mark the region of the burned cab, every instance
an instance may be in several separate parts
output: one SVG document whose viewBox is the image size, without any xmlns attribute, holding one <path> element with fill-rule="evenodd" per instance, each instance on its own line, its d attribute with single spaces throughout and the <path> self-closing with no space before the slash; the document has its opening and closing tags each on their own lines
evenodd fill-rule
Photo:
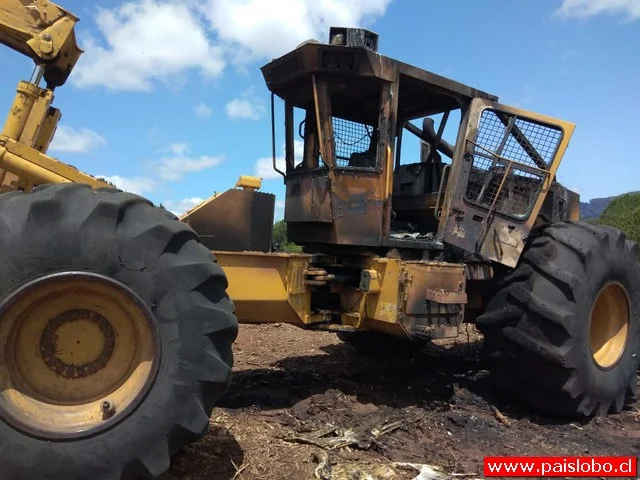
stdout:
<svg viewBox="0 0 640 480">
<path fill-rule="evenodd" d="M 303 253 L 217 252 L 217 257 L 230 278 L 230 293 L 242 321 L 263 322 L 270 318 L 297 324 L 305 329 L 333 331 L 357 350 L 378 355 L 411 349 L 411 344 L 459 336 L 462 323 L 475 323 L 483 335 L 487 355 L 496 360 L 492 375 L 511 392 L 515 391 L 532 406 L 563 415 L 623 408 L 625 392 L 636 382 L 637 363 L 625 341 L 631 325 L 628 299 L 639 298 L 637 247 L 620 232 L 565 220 L 578 220 L 578 196 L 556 181 L 556 172 L 575 128 L 572 123 L 499 103 L 497 97 L 377 53 L 378 36 L 366 30 L 333 28 L 327 45 L 310 41 L 262 68 L 272 96 L 274 168 L 281 170 L 286 188 L 285 218 L 289 239 L 305 248 Z M 286 159 L 282 167 L 276 160 L 276 97 L 283 101 Z M 603 394 L 603 382 L 612 387 Z M 556 268 L 561 263 L 569 272 Z"/>
<path fill-rule="evenodd" d="M 443 241 L 508 264 L 519 255 L 521 240 L 536 220 L 529 221 L 541 192 L 552 184 L 558 151 L 562 146 L 562 128 L 541 117 L 522 119 L 518 110 L 498 105 L 498 97 L 377 53 L 378 35 L 365 29 L 331 28 L 328 44 L 310 41 L 261 68 L 272 97 L 272 111 L 277 97 L 284 103 L 285 149 L 285 168 L 279 171 L 275 158 L 277 129 L 273 123 L 274 167 L 283 175 L 286 186 L 285 215 L 290 240 L 320 250 L 337 245 L 347 245 L 381 253 L 397 250 L 406 258 L 435 258 L 441 255 Z M 504 248 L 485 241 L 491 229 Z M 469 245 L 471 239 L 481 238 L 480 244 Z M 513 159 L 500 154 L 505 151 L 515 154 Z M 515 161 L 520 166 L 516 169 L 509 167 Z M 407 147 L 413 141 L 416 148 Z"/>
<path fill-rule="evenodd" d="M 289 240 L 303 246 L 308 265 L 291 267 L 300 258 L 284 256 L 277 275 L 296 283 L 282 287 L 280 296 L 307 327 L 341 330 L 342 335 L 358 334 L 363 329 L 422 340 L 456 335 L 462 320 L 471 321 L 485 308 L 483 282 L 493 280 L 495 262 L 511 268 L 517 264 L 534 225 L 576 218 L 577 197 L 555 181 L 556 171 L 573 131 L 573 124 L 498 103 L 496 96 L 377 53 L 378 36 L 368 30 L 331 28 L 328 43 L 308 42 L 261 68 L 272 97 L 273 167 L 283 175 L 286 191 L 284 218 Z M 281 168 L 276 159 L 276 96 L 284 105 L 285 163 Z M 247 268 L 234 262 L 231 268 Z"/>
<path fill-rule="evenodd" d="M 388 196 L 390 189 L 386 178 L 390 157 L 389 146 L 395 124 L 393 104 L 396 85 L 392 78 L 383 73 L 386 67 L 379 62 L 384 58 L 376 54 L 377 37 L 369 31 L 332 29 L 330 44 L 308 43 L 262 68 L 269 89 L 284 101 L 286 167 L 283 173 L 286 185 L 285 219 L 290 240 L 303 244 L 343 244 L 376 247 L 382 244 L 389 215 Z"/>
</svg>

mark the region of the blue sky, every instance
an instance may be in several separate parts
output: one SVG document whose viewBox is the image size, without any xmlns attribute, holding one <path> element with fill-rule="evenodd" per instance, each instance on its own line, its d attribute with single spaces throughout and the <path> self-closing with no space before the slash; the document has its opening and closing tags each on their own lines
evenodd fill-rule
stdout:
<svg viewBox="0 0 640 480">
<path fill-rule="evenodd" d="M 258 67 L 312 37 L 326 42 L 330 25 L 365 26 L 380 34 L 379 52 L 498 95 L 503 102 L 576 122 L 576 131 L 559 172 L 559 181 L 579 192 L 584 200 L 640 189 L 640 157 L 634 145 L 640 131 L 638 112 L 640 105 L 640 0 L 480 0 L 182 0 L 97 1 L 59 0 L 60 4 L 81 18 L 77 28 L 79 42 L 85 52 L 68 83 L 56 91 L 56 105 L 64 115 L 49 154 L 94 175 L 105 176 L 124 189 L 140 193 L 178 213 L 218 191 L 233 187 L 240 174 L 263 176 L 263 190 L 278 195 L 277 219 L 282 216 L 283 179 L 270 170 L 271 140 L 268 93 Z M 32 63 L 9 49 L 1 48 L 0 109 L 7 113 L 18 80 L 31 76 Z M 282 128 L 278 128 L 278 148 L 283 143 Z"/>
</svg>

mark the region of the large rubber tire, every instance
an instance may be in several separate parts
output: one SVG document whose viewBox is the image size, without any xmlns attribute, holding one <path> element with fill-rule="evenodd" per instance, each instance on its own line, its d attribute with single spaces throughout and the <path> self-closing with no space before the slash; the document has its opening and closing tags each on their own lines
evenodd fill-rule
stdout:
<svg viewBox="0 0 640 480">
<path fill-rule="evenodd" d="M 495 297 L 489 301 L 487 311 L 476 319 L 477 327 L 484 335 L 485 352 L 493 363 L 490 376 L 500 390 L 518 397 L 526 404 L 548 414 L 581 418 L 621 411 L 627 400 L 636 393 L 638 368 L 640 361 L 640 268 L 638 261 L 638 245 L 627 239 L 622 232 L 608 227 L 566 222 L 550 225 L 534 231 L 516 269 L 505 276 Z M 590 341 L 590 322 L 591 310 L 601 288 L 609 282 L 618 282 L 626 292 L 629 303 L 629 317 L 627 341 L 619 360 L 609 368 L 602 368 L 594 361 Z"/>
<path fill-rule="evenodd" d="M 170 455 L 207 433 L 214 403 L 228 389 L 233 361 L 232 347 L 239 330 L 233 303 L 226 295 L 227 281 L 213 254 L 201 244 L 194 231 L 167 211 L 138 196 L 111 189 L 94 190 L 81 183 L 40 186 L 30 193 L 13 192 L 0 195 L 0 301 L 29 281 L 48 274 L 73 270 L 97 273 L 119 281 L 134 291 L 149 308 L 158 331 L 162 354 L 157 377 L 142 403 L 125 419 L 111 428 L 87 438 L 56 441 L 33 437 L 0 420 L 0 477 L 4 480 L 40 479 L 44 480 L 156 478 L 169 469 Z"/>
</svg>

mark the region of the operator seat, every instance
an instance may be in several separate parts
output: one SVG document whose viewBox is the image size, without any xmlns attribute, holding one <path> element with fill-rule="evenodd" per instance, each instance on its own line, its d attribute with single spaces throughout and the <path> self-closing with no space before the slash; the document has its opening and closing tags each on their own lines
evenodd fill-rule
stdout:
<svg viewBox="0 0 640 480">
<path fill-rule="evenodd" d="M 423 122 L 421 149 L 419 162 L 398 166 L 394 172 L 392 202 L 392 209 L 394 213 L 395 223 L 409 222 L 417 226 L 418 230 L 423 233 L 437 230 L 438 220 L 435 215 L 435 208 L 438 201 L 438 193 L 446 164 L 443 161 L 441 153 L 433 148 L 437 137 L 433 127 L 433 119 L 425 118 Z M 452 146 L 441 140 L 439 146 L 447 153 L 452 153 Z M 443 191 L 446 187 L 446 182 L 443 186 Z"/>
<path fill-rule="evenodd" d="M 371 168 L 375 168 L 376 166 L 377 149 L 379 136 L 378 130 L 375 128 L 370 138 L 369 148 L 363 152 L 355 152 L 350 155 L 348 166 L 350 167 Z"/>
</svg>

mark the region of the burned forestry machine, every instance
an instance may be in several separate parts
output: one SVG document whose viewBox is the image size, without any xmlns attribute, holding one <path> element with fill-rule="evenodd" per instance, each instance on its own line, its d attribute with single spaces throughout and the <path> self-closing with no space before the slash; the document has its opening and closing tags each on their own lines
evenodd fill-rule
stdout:
<svg viewBox="0 0 640 480">
<path fill-rule="evenodd" d="M 261 237 L 252 221 L 237 226 L 234 240 L 229 223 L 214 225 L 232 209 L 254 219 L 260 205 L 273 207 L 274 197 L 255 191 L 233 191 L 234 196 L 246 195 L 246 202 L 211 202 L 182 217 L 200 233 L 225 270 L 240 323 L 286 321 L 311 330 L 330 330 L 363 353 L 381 354 L 416 343 L 457 336 L 462 323 L 475 323 L 482 334 L 495 385 L 531 406 L 556 415 L 588 415 L 619 412 L 635 393 L 640 352 L 640 267 L 637 260 L 637 246 L 616 229 L 579 222 L 579 196 L 556 181 L 558 168 L 575 129 L 570 122 L 501 104 L 495 96 L 377 53 L 378 35 L 364 29 L 332 28 L 328 44 L 310 41 L 261 68 L 272 99 L 273 168 L 282 176 L 286 189 L 284 213 L 288 240 L 304 247 L 302 254 L 268 252 L 270 230 L 262 232 L 264 252 L 230 252 L 234 245 L 260 250 L 259 244 L 245 245 L 239 240 Z M 284 109 L 285 165 L 276 162 L 276 96 Z M 414 138 L 418 146 L 413 152 L 405 146 Z M 450 143 L 442 136 L 451 130 Z"/>
<path fill-rule="evenodd" d="M 21 81 L 0 136 L 0 477 L 4 480 L 118 479 L 157 478 L 169 469 L 171 455 L 208 432 L 213 407 L 230 384 L 238 323 L 287 322 L 308 330 L 332 330 L 362 351 L 373 348 L 380 354 L 396 341 L 414 343 L 455 336 L 463 322 L 475 322 L 481 330 L 497 386 L 542 411 L 566 415 L 589 415 L 620 411 L 635 392 L 639 355 L 640 266 L 637 261 L 638 247 L 617 230 L 579 222 L 577 195 L 556 182 L 556 173 L 574 130 L 574 124 L 501 104 L 496 97 L 377 53 L 378 36 L 362 29 L 332 28 L 329 43 L 308 42 L 262 68 L 271 95 L 274 166 L 286 184 L 285 214 L 289 240 L 303 246 L 303 253 L 273 252 L 271 246 L 275 196 L 261 191 L 260 178 L 242 176 L 234 188 L 208 199 L 179 218 L 138 195 L 127 193 L 46 154 L 61 116 L 52 105 L 55 89 L 64 85 L 82 53 L 75 40 L 76 17 L 49 0 L 1 0 L 0 5 L 0 42 L 34 60 L 36 68 L 31 81 Z M 281 169 L 275 158 L 275 97 L 284 102 L 285 163 Z M 405 151 L 412 137 L 420 148 Z M 447 127 L 457 133 L 446 142 Z"/>
</svg>

